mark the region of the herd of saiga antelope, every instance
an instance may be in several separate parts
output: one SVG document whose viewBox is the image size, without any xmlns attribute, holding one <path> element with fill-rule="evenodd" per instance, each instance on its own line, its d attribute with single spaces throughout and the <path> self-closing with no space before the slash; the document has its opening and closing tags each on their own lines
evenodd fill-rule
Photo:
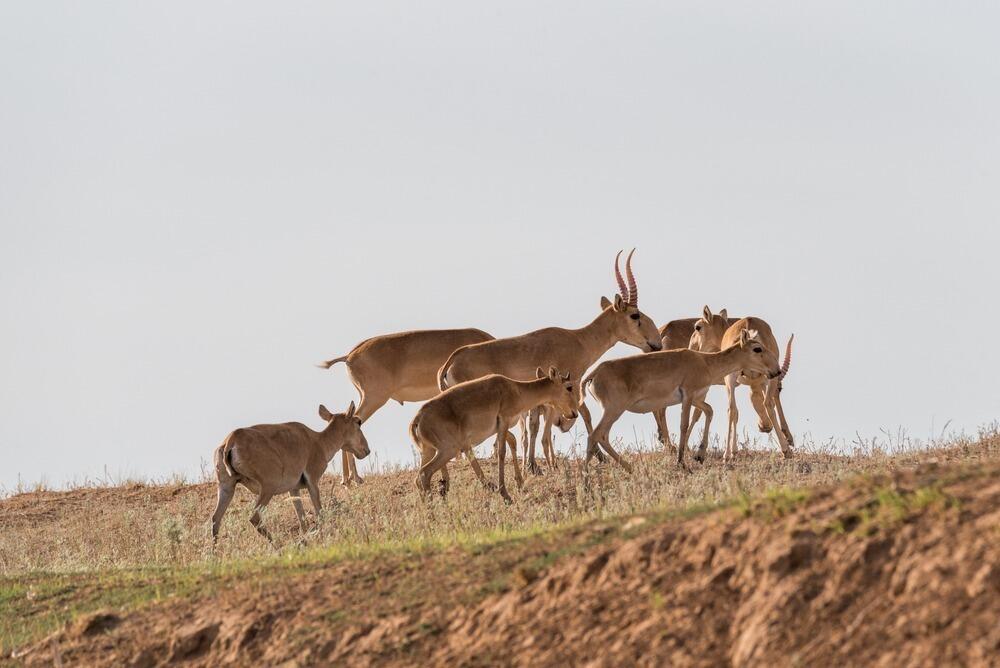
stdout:
<svg viewBox="0 0 1000 668">
<path fill-rule="evenodd" d="M 551 431 L 554 424 L 565 432 L 581 414 L 588 432 L 585 466 L 593 456 L 603 460 L 602 449 L 630 473 L 631 467 L 610 444 L 610 429 L 624 412 L 653 413 L 662 442 L 673 449 L 666 423 L 666 407 L 679 404 L 682 408 L 677 462 L 682 469 L 691 428 L 704 413 L 706 428 L 695 460 L 704 460 L 713 411 L 705 399 L 710 386 L 725 383 L 729 398 L 729 423 L 724 459 L 731 460 L 736 451 L 738 412 L 734 395 L 737 385 L 749 385 L 761 432 L 770 432 L 773 424 L 784 456 L 791 457 L 793 440 L 780 401 L 781 382 L 789 370 L 792 338 L 787 343 L 784 365 L 779 365 L 778 345 L 768 324 L 758 317 L 729 318 L 725 309 L 714 315 L 706 305 L 701 318 L 674 320 L 659 329 L 638 307 L 638 289 L 631 265 L 633 250 L 625 261 L 627 284 L 615 259 L 615 272 L 619 290 L 613 302 L 601 297 L 601 312 L 590 324 L 578 329 L 548 328 L 500 340 L 478 329 L 413 331 L 374 337 L 359 344 L 348 355 L 324 362 L 325 369 L 343 361 L 362 400 L 356 410 L 353 401 L 345 413 L 333 414 L 321 404 L 318 413 L 329 424 L 319 433 L 298 422 L 256 426 L 234 430 L 214 452 L 219 495 L 211 526 L 215 538 L 239 482 L 258 495 L 250 521 L 269 540 L 259 512 L 277 494 L 290 493 L 301 528 L 305 531 L 305 517 L 299 492 L 307 489 L 318 516 L 321 509 L 318 481 L 337 452 L 342 450 L 344 485 L 359 481 L 354 457 L 365 458 L 371 452 L 360 426 L 390 399 L 400 403 L 425 401 L 410 425 L 409 432 L 422 457 L 416 485 L 426 495 L 434 472 L 442 471 L 441 494 L 448 492 L 448 462 L 464 452 L 481 483 L 488 484 L 471 448 L 495 436 L 499 471 L 498 492 L 510 502 L 505 485 L 506 446 L 510 448 L 518 487 L 523 481 L 511 428 L 520 424 L 526 468 L 538 473 L 534 450 L 541 418 L 545 418 L 541 441 L 548 466 L 556 467 Z M 605 361 L 584 379 L 583 374 L 619 341 L 641 349 L 645 354 Z M 588 389 L 605 411 L 595 428 L 584 400 Z"/>
</svg>

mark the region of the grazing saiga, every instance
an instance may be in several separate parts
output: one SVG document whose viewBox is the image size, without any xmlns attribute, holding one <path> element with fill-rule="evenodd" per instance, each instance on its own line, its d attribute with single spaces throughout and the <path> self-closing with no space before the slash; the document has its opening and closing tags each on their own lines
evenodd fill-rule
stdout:
<svg viewBox="0 0 1000 668">
<path fill-rule="evenodd" d="M 745 369 L 776 379 L 781 373 L 777 356 L 763 345 L 754 332 L 742 330 L 737 344 L 717 353 L 703 353 L 685 349 L 678 349 L 604 361 L 581 383 L 585 392 L 588 388 L 605 411 L 588 439 L 586 462 L 602 447 L 628 470 L 632 469 L 610 445 L 610 429 L 624 412 L 641 413 L 656 413 L 668 405 L 681 404 L 681 432 L 677 457 L 678 465 L 686 469 L 684 457 L 690 433 L 690 415 L 692 406 L 700 407 L 706 416 L 706 431 L 711 422 L 712 408 L 703 400 L 711 385 L 730 375 Z"/>
<path fill-rule="evenodd" d="M 792 456 L 794 440 L 786 419 L 780 397 L 782 383 L 790 368 L 792 345 L 794 338 L 793 334 L 786 343 L 785 358 L 780 375 L 774 379 L 756 372 L 735 373 L 728 375 L 725 380 L 729 402 L 729 414 L 726 447 L 724 457 L 727 461 L 736 456 L 738 418 L 739 414 L 735 396 L 736 386 L 743 384 L 751 388 L 751 401 L 758 415 L 758 428 L 767 434 L 776 426 L 776 435 L 785 458 Z M 691 349 L 706 351 L 724 350 L 739 341 L 742 331 L 755 330 L 764 346 L 777 356 L 779 351 L 778 344 L 768 323 L 757 317 L 748 317 L 729 324 L 717 320 L 699 321 L 703 326 L 691 336 Z M 704 450 L 699 450 L 698 459 L 704 458 Z"/>
</svg>

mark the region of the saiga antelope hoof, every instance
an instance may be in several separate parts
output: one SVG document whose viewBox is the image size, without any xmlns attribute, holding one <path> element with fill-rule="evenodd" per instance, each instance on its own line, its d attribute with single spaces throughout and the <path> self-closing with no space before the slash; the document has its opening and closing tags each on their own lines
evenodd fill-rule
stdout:
<svg viewBox="0 0 1000 668">
<path fill-rule="evenodd" d="M 544 475 L 544 472 L 540 466 L 534 461 L 530 461 L 526 467 L 528 472 L 533 475 L 540 476 Z"/>
</svg>

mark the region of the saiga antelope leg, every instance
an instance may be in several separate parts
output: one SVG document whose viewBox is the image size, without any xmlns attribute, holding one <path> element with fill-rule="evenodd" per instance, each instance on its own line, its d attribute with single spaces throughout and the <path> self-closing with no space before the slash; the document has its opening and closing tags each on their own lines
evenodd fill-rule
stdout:
<svg viewBox="0 0 1000 668">
<path fill-rule="evenodd" d="M 774 427 L 774 425 L 767 407 L 768 403 L 766 393 L 768 383 L 765 379 L 764 383 L 750 384 L 751 394 L 751 402 L 758 415 L 758 428 L 761 433 L 770 433 Z"/>
<path fill-rule="evenodd" d="M 547 411 L 546 418 L 543 427 L 541 439 L 544 453 L 548 467 L 554 470 L 558 469 L 558 465 L 555 457 L 553 439 L 552 420 L 555 416 L 555 411 Z"/>
<path fill-rule="evenodd" d="M 794 438 L 788 425 L 787 419 L 785 416 L 781 400 L 781 382 L 779 381 L 776 389 L 773 394 L 773 398 L 774 404 L 780 424 L 779 428 L 783 431 L 790 447 L 794 448 Z"/>
<path fill-rule="evenodd" d="M 304 510 L 301 499 L 299 489 L 294 489 L 289 492 L 299 523 L 301 532 L 305 533 L 307 529 Z"/>
<path fill-rule="evenodd" d="M 540 419 L 540 408 L 534 408 L 529 412 L 528 427 L 529 438 L 525 454 L 526 461 L 525 465 L 526 471 L 536 475 L 541 475 L 541 470 L 536 463 L 535 454 L 535 449 Z"/>
<path fill-rule="evenodd" d="M 259 533 L 269 541 L 273 543 L 273 538 L 266 528 L 262 526 L 261 510 L 266 507 L 273 496 L 272 493 L 262 490 L 259 494 L 252 514 L 249 521 Z"/>
<path fill-rule="evenodd" d="M 354 415 L 363 423 L 384 405 L 390 397 L 373 397 L 358 388 L 362 399 Z M 346 450 L 342 450 L 342 486 L 349 487 L 352 483 L 363 484 L 363 479 L 358 475 L 355 457 Z"/>
<path fill-rule="evenodd" d="M 666 407 L 662 408 L 664 409 L 653 411 L 654 419 L 656 423 L 660 440 L 664 447 L 673 452 L 676 448 L 671 441 L 667 424 L 666 411 Z"/>
<path fill-rule="evenodd" d="M 792 451 L 784 430 L 779 422 L 775 409 L 775 396 L 777 393 L 777 383 L 769 382 L 765 398 L 765 404 L 771 424 L 775 426 L 775 432 L 777 436 L 781 450 L 785 458 L 791 458 Z"/>
<path fill-rule="evenodd" d="M 497 431 L 496 434 L 495 449 L 498 454 L 498 491 L 507 503 L 513 502 L 506 488 L 505 479 L 506 442 L 507 430 L 503 425 L 499 417 L 496 422 Z"/>
<path fill-rule="evenodd" d="M 214 543 L 217 539 L 222 520 L 232 500 L 235 491 L 236 483 L 232 479 L 228 479 L 225 484 L 219 483 L 217 505 L 212 518 L 212 532 L 213 541 Z"/>
<path fill-rule="evenodd" d="M 450 471 L 446 462 L 441 468 L 441 472 L 442 478 L 439 484 L 439 492 L 441 497 L 445 497 L 449 491 L 450 485 Z"/>
<path fill-rule="evenodd" d="M 736 449 L 737 429 L 739 414 L 735 394 L 738 380 L 736 374 L 731 374 L 725 378 L 725 384 L 728 396 L 729 403 L 728 410 L 728 422 L 726 446 L 724 453 L 724 461 L 731 461 L 735 456 Z"/>
<path fill-rule="evenodd" d="M 692 402 L 698 412 L 704 413 L 705 417 L 705 422 L 701 445 L 700 446 L 698 452 L 694 457 L 696 461 L 704 462 L 708 446 L 710 433 L 710 427 L 714 412 L 711 406 L 707 402 L 704 397 Z M 697 420 L 697 418 L 692 420 L 692 429 Z"/>
<path fill-rule="evenodd" d="M 592 458 L 597 456 L 601 439 L 606 437 L 609 433 L 611 427 L 623 413 L 623 411 L 614 412 L 606 408 L 604 413 L 592 432 L 588 436 L 587 446 L 584 464 L 587 465 Z"/>
<path fill-rule="evenodd" d="M 632 466 L 618 453 L 610 443 L 610 428 L 615 421 L 623 414 L 623 411 L 618 411 L 616 415 L 606 410 L 595 430 L 588 440 L 588 448 L 587 461 L 593 455 L 598 446 L 606 451 L 611 457 L 615 461 L 627 472 L 631 474 L 633 470 Z"/>
<path fill-rule="evenodd" d="M 519 490 L 523 489 L 523 476 L 519 464 L 516 451 L 516 438 L 508 431 L 506 435 L 507 444 L 508 444 L 512 458 L 512 464 L 514 468 L 515 481 Z"/>
<path fill-rule="evenodd" d="M 487 479 L 478 461 L 472 448 L 464 450 L 465 455 L 477 477 L 483 486 L 493 491 L 492 484 Z"/>
<path fill-rule="evenodd" d="M 679 467 L 685 471 L 691 472 L 684 460 L 684 456 L 687 446 L 691 428 L 691 419 L 692 397 L 686 392 L 682 392 L 681 415 L 681 420 L 677 462 Z"/>
</svg>

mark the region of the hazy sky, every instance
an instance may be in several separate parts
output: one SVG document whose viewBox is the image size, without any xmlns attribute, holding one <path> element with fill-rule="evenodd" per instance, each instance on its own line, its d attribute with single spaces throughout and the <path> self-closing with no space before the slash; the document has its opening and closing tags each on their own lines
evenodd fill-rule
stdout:
<svg viewBox="0 0 1000 668">
<path fill-rule="evenodd" d="M 783 397 L 794 432 L 822 439 L 903 427 L 924 438 L 947 421 L 969 430 L 1000 416 L 996 257 L 1000 233 L 1000 10 L 995 3 L 839 2 L 364 2 L 262 3 L 6 2 L 0 10 L 0 486 L 45 478 L 51 485 L 101 474 L 151 476 L 194 471 L 231 429 L 248 424 L 300 420 L 319 428 L 318 403 L 341 411 L 355 395 L 342 365 L 326 373 L 312 366 L 373 335 L 410 328 L 476 326 L 503 337 L 550 325 L 583 326 L 597 314 L 599 298 L 614 293 L 614 252 L 635 246 L 642 307 L 657 323 L 698 314 L 703 304 L 766 317 L 782 340 L 794 330 L 798 349 Z M 366 424 L 368 439 L 381 461 L 411 461 L 406 425 L 416 407 L 390 405 Z M 617 436 L 653 430 L 651 417 L 619 422 Z M 709 399 L 722 410 L 722 391 Z"/>
</svg>

